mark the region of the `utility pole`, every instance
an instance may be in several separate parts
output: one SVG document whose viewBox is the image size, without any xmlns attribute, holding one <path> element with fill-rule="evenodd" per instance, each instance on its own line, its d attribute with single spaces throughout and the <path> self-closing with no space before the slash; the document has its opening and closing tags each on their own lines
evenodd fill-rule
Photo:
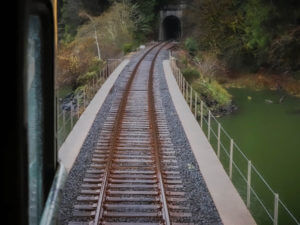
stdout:
<svg viewBox="0 0 300 225">
<path fill-rule="evenodd" d="M 85 12 L 81 12 L 80 14 L 89 18 L 91 21 L 94 28 L 95 41 L 96 43 L 98 55 L 98 59 L 101 60 L 101 58 L 100 49 L 98 41 L 96 28 L 95 23 L 93 19 L 89 14 Z"/>
</svg>

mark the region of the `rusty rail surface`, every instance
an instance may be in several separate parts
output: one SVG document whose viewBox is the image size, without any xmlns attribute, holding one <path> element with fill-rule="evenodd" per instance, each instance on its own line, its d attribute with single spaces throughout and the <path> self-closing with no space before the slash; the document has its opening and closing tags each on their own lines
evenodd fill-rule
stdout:
<svg viewBox="0 0 300 225">
<path fill-rule="evenodd" d="M 96 149 L 93 154 L 92 163 L 86 172 L 82 187 L 73 211 L 74 220 L 69 225 L 84 224 L 93 225 L 104 224 L 108 225 L 151 224 L 163 224 L 168 225 L 191 224 L 191 214 L 185 198 L 179 170 L 161 102 L 159 98 L 159 88 L 154 85 L 154 68 L 156 59 L 159 53 L 168 43 L 160 43 L 151 47 L 140 59 L 129 76 L 125 89 L 117 94 L 99 138 Z"/>
</svg>

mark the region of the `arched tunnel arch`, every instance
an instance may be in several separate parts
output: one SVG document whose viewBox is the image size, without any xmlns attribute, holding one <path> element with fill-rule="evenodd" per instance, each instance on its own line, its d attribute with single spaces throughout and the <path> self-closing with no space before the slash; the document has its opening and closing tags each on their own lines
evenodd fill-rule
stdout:
<svg viewBox="0 0 300 225">
<path fill-rule="evenodd" d="M 175 16 L 171 15 L 166 17 L 165 17 L 163 21 L 163 28 L 164 40 L 178 40 L 181 36 L 181 22 L 179 18 Z"/>
</svg>

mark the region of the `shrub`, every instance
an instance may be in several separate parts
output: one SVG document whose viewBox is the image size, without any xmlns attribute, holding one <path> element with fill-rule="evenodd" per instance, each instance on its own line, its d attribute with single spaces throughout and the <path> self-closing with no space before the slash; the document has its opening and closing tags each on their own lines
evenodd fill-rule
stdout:
<svg viewBox="0 0 300 225">
<path fill-rule="evenodd" d="M 187 38 L 184 43 L 185 50 L 186 49 L 189 53 L 190 55 L 195 56 L 198 50 L 198 45 L 195 39 L 191 38 Z"/>
<path fill-rule="evenodd" d="M 126 43 L 122 46 L 122 50 L 124 54 L 126 54 L 132 51 L 133 51 L 133 49 L 134 47 L 132 43 Z"/>
<path fill-rule="evenodd" d="M 89 64 L 88 71 L 89 72 L 93 72 L 100 73 L 100 70 L 104 67 L 104 63 L 105 64 L 103 60 L 99 60 L 99 58 L 98 57 L 94 57 Z"/>
<path fill-rule="evenodd" d="M 201 79 L 197 79 L 194 83 L 193 86 L 201 95 L 205 96 L 209 103 L 210 106 L 213 102 L 217 103 L 217 105 L 222 107 L 225 106 L 229 105 L 231 103 L 231 99 L 232 97 L 225 88 L 222 87 L 218 82 L 214 80 L 212 81 L 199 78 Z"/>
<path fill-rule="evenodd" d="M 194 68 L 190 67 L 188 67 L 184 69 L 182 73 L 183 73 L 183 75 L 188 82 L 191 83 L 195 80 L 200 77 L 200 74 L 198 70 Z"/>
<path fill-rule="evenodd" d="M 57 57 L 56 71 L 57 75 L 56 80 L 56 87 L 58 88 L 62 88 L 66 86 L 74 87 L 76 83 L 76 80 L 80 73 L 79 68 L 80 70 L 80 62 L 77 56 L 74 55 L 66 51 L 64 52 L 60 52 L 58 56 Z"/>
<path fill-rule="evenodd" d="M 93 72 L 88 72 L 84 74 L 79 76 L 77 80 L 77 83 L 80 85 L 86 84 L 87 83 L 93 79 L 94 78 L 96 78 L 98 73 L 95 71 L 91 71 Z"/>
<path fill-rule="evenodd" d="M 204 52 L 198 52 L 197 56 L 194 58 L 197 63 L 197 66 L 201 74 L 205 75 L 207 77 L 215 77 L 220 75 L 223 76 L 226 72 L 225 66 L 224 63 L 223 64 L 221 60 L 219 60 L 216 53 L 211 51 L 208 51 Z"/>
</svg>

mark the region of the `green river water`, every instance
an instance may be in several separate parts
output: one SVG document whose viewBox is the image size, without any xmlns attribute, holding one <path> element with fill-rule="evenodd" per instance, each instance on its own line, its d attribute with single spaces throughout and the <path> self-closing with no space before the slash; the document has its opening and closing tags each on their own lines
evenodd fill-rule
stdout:
<svg viewBox="0 0 300 225">
<path fill-rule="evenodd" d="M 234 101 L 238 108 L 236 112 L 230 115 L 218 119 L 235 142 L 246 155 L 276 193 L 279 193 L 279 197 L 298 220 L 300 220 L 300 99 L 288 95 L 280 105 L 279 100 L 284 94 L 277 91 L 255 91 L 244 89 L 229 89 L 229 91 L 234 97 Z M 261 196 L 270 212 L 273 217 L 274 203 L 274 196 L 256 176 L 252 174 L 252 183 L 257 194 Z M 269 219 L 262 219 L 269 216 L 263 215 L 262 210 L 255 201 L 255 199 L 252 194 L 251 199 L 251 203 L 258 213 L 259 224 L 272 224 Z M 280 205 L 279 212 L 279 224 L 285 225 L 294 224 Z M 244 181 L 240 181 L 244 187 Z"/>
</svg>

